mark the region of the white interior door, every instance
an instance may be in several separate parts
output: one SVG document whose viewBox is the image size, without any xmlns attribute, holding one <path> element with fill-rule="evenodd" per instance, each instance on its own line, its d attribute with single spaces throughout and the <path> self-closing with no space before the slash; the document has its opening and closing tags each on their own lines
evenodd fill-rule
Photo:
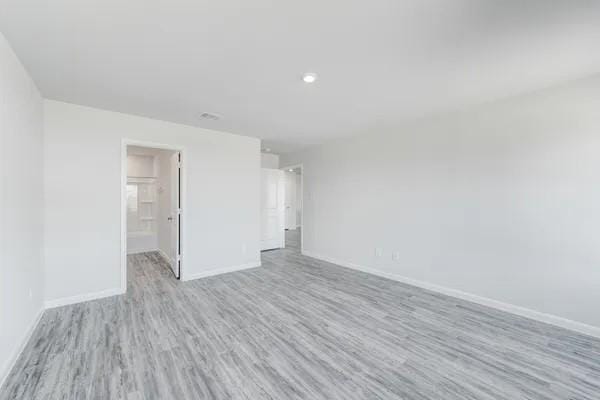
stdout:
<svg viewBox="0 0 600 400">
<path fill-rule="evenodd" d="M 170 201 L 171 207 L 169 219 L 170 223 L 170 249 L 171 267 L 176 277 L 180 279 L 181 261 L 180 232 L 181 232 L 181 198 L 180 194 L 181 174 L 181 153 L 177 152 L 172 155 L 170 161 L 171 183 L 171 203 Z"/>
<path fill-rule="evenodd" d="M 282 248 L 285 246 L 284 231 L 284 200 L 285 196 L 284 172 L 280 170 L 263 168 L 261 175 L 261 250 L 266 250 L 278 248 Z"/>
<path fill-rule="evenodd" d="M 301 228 L 302 220 L 302 211 L 303 193 L 302 174 L 297 174 L 296 177 L 296 226 Z"/>
<path fill-rule="evenodd" d="M 285 229 L 296 229 L 297 226 L 296 221 L 296 173 L 287 171 L 285 173 L 285 201 Z"/>
</svg>

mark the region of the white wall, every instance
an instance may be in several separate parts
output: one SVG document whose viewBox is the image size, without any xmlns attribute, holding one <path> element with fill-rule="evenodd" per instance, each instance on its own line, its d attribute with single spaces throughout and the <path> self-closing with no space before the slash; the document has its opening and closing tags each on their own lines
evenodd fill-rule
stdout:
<svg viewBox="0 0 600 400">
<path fill-rule="evenodd" d="M 19 61 L 2 34 L 0 34 L 0 174 L 1 178 L 0 195 L 0 385 L 11 367 L 42 311 L 43 299 L 43 270 L 42 266 L 43 226 L 43 189 L 42 175 L 43 159 L 43 103 L 39 92 Z"/>
<path fill-rule="evenodd" d="M 155 169 L 155 158 L 153 152 L 143 150 L 144 148 L 135 147 L 135 153 L 132 153 L 128 148 L 127 165 L 127 171 L 128 177 L 147 178 L 156 176 Z M 133 146 L 129 146 L 130 149 Z M 145 154 L 139 154 L 141 153 L 147 153 Z"/>
<path fill-rule="evenodd" d="M 278 169 L 279 167 L 279 155 L 268 153 L 261 153 L 261 168 Z"/>
<path fill-rule="evenodd" d="M 600 76 L 513 99 L 489 104 L 468 111 L 414 122 L 394 131 L 374 126 L 369 134 L 316 147 L 299 153 L 282 156 L 281 165 L 304 164 L 304 248 L 309 253 L 355 266 L 371 268 L 388 276 L 398 276 L 461 291 L 594 326 L 600 328 Z M 383 248 L 383 255 L 377 258 L 374 250 Z M 393 252 L 398 252 L 398 261 L 393 260 Z"/>
<path fill-rule="evenodd" d="M 113 294 L 120 288 L 121 154 L 122 139 L 127 138 L 185 147 L 184 167 L 187 191 L 184 195 L 187 201 L 183 227 L 183 279 L 189 279 L 229 268 L 256 265 L 260 262 L 259 243 L 259 212 L 260 143 L 258 139 L 234 135 L 54 101 L 45 101 L 45 236 L 46 299 L 52 304 L 77 300 L 90 293 Z"/>
</svg>

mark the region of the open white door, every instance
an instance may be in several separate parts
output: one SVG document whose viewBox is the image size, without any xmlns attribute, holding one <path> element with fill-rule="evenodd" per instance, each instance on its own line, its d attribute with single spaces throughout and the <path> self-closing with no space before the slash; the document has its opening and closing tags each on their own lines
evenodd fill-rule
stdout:
<svg viewBox="0 0 600 400">
<path fill-rule="evenodd" d="M 181 264 L 181 248 L 180 244 L 181 222 L 181 197 L 180 193 L 181 179 L 181 153 L 177 152 L 171 156 L 170 168 L 171 176 L 171 209 L 169 218 L 170 224 L 170 233 L 171 241 L 170 249 L 171 267 L 175 275 L 178 279 L 180 278 Z"/>
<path fill-rule="evenodd" d="M 285 247 L 284 224 L 284 195 L 285 191 L 284 178 L 284 172 L 280 170 L 263 168 L 261 178 L 261 250 L 267 250 Z"/>
<path fill-rule="evenodd" d="M 285 171 L 285 215 L 285 229 L 291 230 L 295 230 L 297 228 L 296 213 L 296 193 L 297 189 L 296 184 L 296 180 L 297 174 L 294 172 Z"/>
</svg>

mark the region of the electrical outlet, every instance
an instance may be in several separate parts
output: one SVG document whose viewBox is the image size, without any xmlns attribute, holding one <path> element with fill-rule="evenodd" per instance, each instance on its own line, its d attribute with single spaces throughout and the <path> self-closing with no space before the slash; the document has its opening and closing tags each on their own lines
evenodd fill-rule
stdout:
<svg viewBox="0 0 600 400">
<path fill-rule="evenodd" d="M 394 252 L 392 255 L 392 259 L 395 261 L 399 261 L 400 259 L 400 253 L 398 252 Z"/>
<path fill-rule="evenodd" d="M 375 248 L 375 253 L 376 257 L 382 257 L 383 255 L 383 249 L 379 247 Z"/>
</svg>

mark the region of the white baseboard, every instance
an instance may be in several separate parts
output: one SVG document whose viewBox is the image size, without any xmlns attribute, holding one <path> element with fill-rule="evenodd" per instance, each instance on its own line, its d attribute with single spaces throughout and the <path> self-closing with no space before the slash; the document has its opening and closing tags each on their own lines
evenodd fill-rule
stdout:
<svg viewBox="0 0 600 400">
<path fill-rule="evenodd" d="M 119 288 L 114 288 L 97 292 L 89 293 L 73 296 L 61 298 L 50 300 L 45 301 L 44 305 L 46 309 L 84 302 L 118 295 L 125 293 Z"/>
<path fill-rule="evenodd" d="M 0 387 L 2 387 L 5 381 L 10 373 L 14 367 L 19 357 L 25 348 L 33 333 L 35 329 L 38 325 L 44 312 L 44 308 L 41 308 L 35 316 L 30 324 L 27 329 L 24 336 L 19 345 L 15 348 L 13 352 L 3 365 L 0 371 Z"/>
<path fill-rule="evenodd" d="M 44 305 L 46 309 L 54 308 L 103 298 L 122 294 L 124 293 L 119 287 L 97 292 L 84 294 L 68 297 L 50 300 L 45 301 Z M 196 279 L 232 272 L 253 268 L 262 266 L 260 261 L 258 262 L 254 262 L 223 268 L 211 270 L 193 274 L 185 275 L 185 269 L 182 280 L 186 281 Z M 160 254 L 168 260 L 169 259 L 164 253 L 158 249 L 157 250 Z"/>
<path fill-rule="evenodd" d="M 345 267 L 407 284 L 475 303 L 504 311 L 541 322 L 553 325 L 580 333 L 595 337 L 600 338 L 600 327 L 597 327 L 557 316 L 533 310 L 488 298 L 454 289 L 386 272 L 325 256 L 304 250 L 303 255 Z"/>
<path fill-rule="evenodd" d="M 247 269 L 259 267 L 263 264 L 259 261 L 229 267 L 210 270 L 192 274 L 184 274 L 182 280 L 186 281 L 208 277 L 227 273 L 234 272 Z"/>
</svg>

